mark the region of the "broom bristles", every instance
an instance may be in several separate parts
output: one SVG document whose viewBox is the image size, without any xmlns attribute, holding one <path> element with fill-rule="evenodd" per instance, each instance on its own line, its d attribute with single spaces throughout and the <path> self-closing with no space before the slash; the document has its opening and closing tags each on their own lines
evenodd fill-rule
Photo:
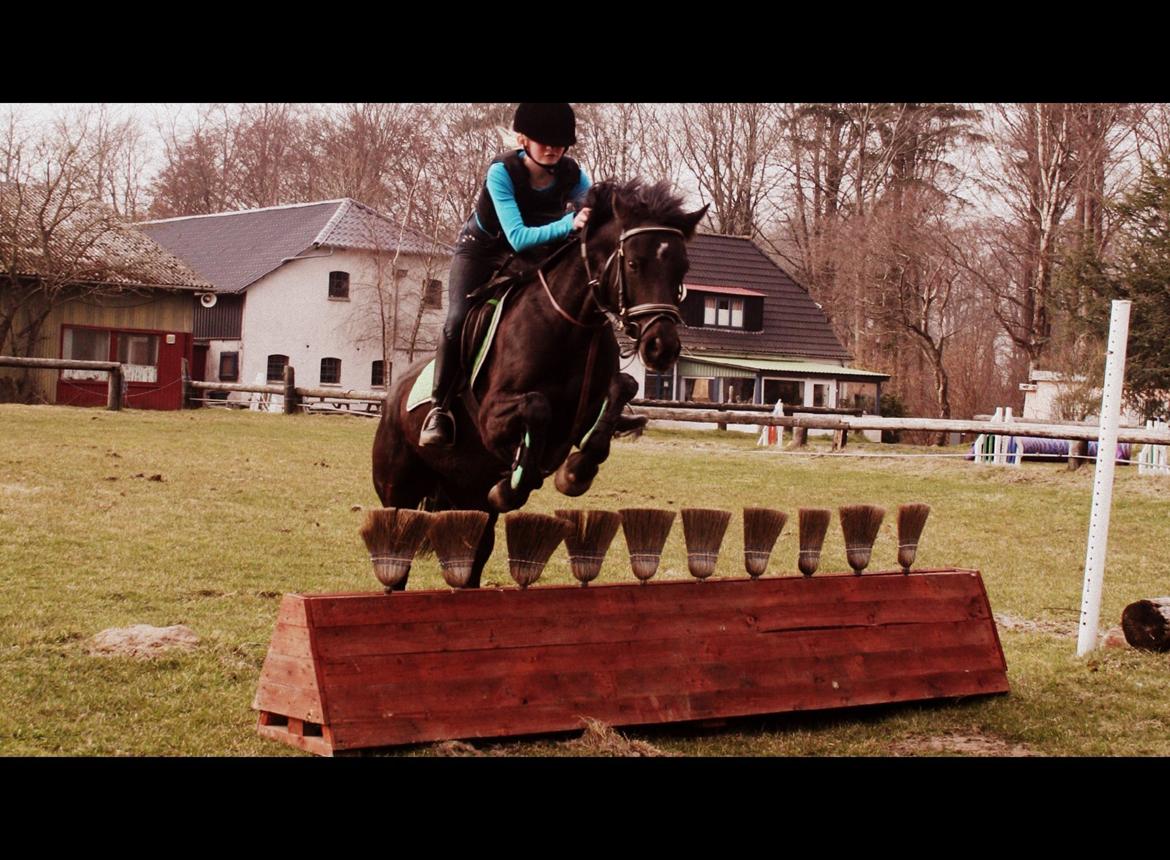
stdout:
<svg viewBox="0 0 1170 860">
<path fill-rule="evenodd" d="M 839 511 L 846 551 L 847 562 L 858 576 L 869 563 L 874 542 L 878 534 L 886 510 L 878 506 L 861 504 L 842 506 Z"/>
<path fill-rule="evenodd" d="M 644 583 L 654 575 L 660 563 L 662 550 L 675 518 L 675 511 L 656 509 L 621 509 L 619 512 L 630 558 L 632 571 L 637 579 Z"/>
<path fill-rule="evenodd" d="M 474 510 L 450 510 L 434 514 L 428 534 L 428 539 L 439 560 L 441 574 L 451 588 L 465 588 L 470 580 L 478 547 L 489 517 L 486 512 Z"/>
<path fill-rule="evenodd" d="M 572 528 L 572 523 L 558 517 L 535 513 L 513 512 L 506 515 L 505 524 L 510 573 L 521 588 L 526 588 L 539 578 L 550 556 Z"/>
<path fill-rule="evenodd" d="M 766 570 L 774 545 L 787 521 L 788 515 L 782 511 L 766 508 L 744 508 L 744 552 L 745 568 L 752 579 L 761 576 Z"/>
<path fill-rule="evenodd" d="M 571 523 L 571 528 L 565 538 L 572 574 L 584 587 L 599 575 L 603 561 L 621 523 L 621 516 L 615 512 L 591 509 L 587 511 L 578 509 L 570 510 L 557 509 L 555 515 Z"/>
<path fill-rule="evenodd" d="M 831 518 L 830 509 L 800 508 L 798 512 L 799 546 L 798 568 L 806 576 L 811 576 L 819 566 L 820 554 Z"/>
<path fill-rule="evenodd" d="M 681 510 L 683 523 L 684 539 L 688 554 L 688 569 L 693 576 L 701 580 L 711 576 L 715 569 L 722 540 L 731 517 L 731 512 L 717 509 L 705 509 L 685 508 Z"/>
<path fill-rule="evenodd" d="M 925 523 L 931 510 L 930 505 L 923 503 L 912 503 L 899 506 L 898 515 L 898 562 L 904 573 L 909 574 L 911 566 L 915 560 L 918 546 Z"/>
<path fill-rule="evenodd" d="M 370 510 L 359 532 L 368 549 L 376 578 L 388 592 L 408 576 L 416 551 L 426 535 L 432 514 L 414 509 L 384 508 Z"/>
</svg>

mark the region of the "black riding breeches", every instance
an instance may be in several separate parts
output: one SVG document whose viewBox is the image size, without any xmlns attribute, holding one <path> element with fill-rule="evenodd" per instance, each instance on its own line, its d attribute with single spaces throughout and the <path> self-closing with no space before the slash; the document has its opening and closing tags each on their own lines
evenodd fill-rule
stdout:
<svg viewBox="0 0 1170 860">
<path fill-rule="evenodd" d="M 469 308 L 468 293 L 484 284 L 509 256 L 511 252 L 506 240 L 493 238 L 480 229 L 472 217 L 463 227 L 457 240 L 448 280 L 448 312 L 442 334 L 447 341 L 458 337 Z"/>
</svg>

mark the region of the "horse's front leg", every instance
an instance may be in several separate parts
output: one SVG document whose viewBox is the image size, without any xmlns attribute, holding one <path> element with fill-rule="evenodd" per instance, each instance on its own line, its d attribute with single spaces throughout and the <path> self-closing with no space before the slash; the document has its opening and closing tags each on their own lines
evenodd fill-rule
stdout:
<svg viewBox="0 0 1170 860">
<path fill-rule="evenodd" d="M 598 471 L 599 467 L 609 456 L 612 439 L 615 431 L 628 432 L 639 432 L 646 422 L 645 418 L 626 419 L 621 412 L 637 393 L 639 384 L 630 374 L 618 372 L 614 375 L 608 390 L 605 406 L 595 425 L 589 430 L 580 444 L 580 450 L 570 455 L 556 473 L 555 484 L 558 491 L 569 496 L 579 496 L 589 489 Z"/>
<path fill-rule="evenodd" d="M 497 399 L 481 429 L 483 439 L 487 447 L 503 459 L 511 458 L 511 467 L 507 475 L 489 491 L 488 502 L 498 513 L 507 512 L 522 507 L 533 490 L 538 489 L 544 483 L 540 468 L 547 439 L 547 431 L 551 416 L 551 406 L 546 396 L 540 393 L 533 392 Z"/>
</svg>

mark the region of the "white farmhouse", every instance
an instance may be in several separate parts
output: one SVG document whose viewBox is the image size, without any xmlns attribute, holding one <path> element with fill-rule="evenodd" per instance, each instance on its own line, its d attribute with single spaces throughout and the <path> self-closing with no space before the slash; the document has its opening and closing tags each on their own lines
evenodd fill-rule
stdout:
<svg viewBox="0 0 1170 860">
<path fill-rule="evenodd" d="M 136 226 L 214 285 L 214 292 L 202 295 L 195 311 L 193 379 L 232 382 L 280 381 L 286 363 L 294 367 L 298 386 L 383 390 L 415 359 L 433 352 L 444 315 L 445 284 L 451 259 L 451 247 L 430 239 L 349 198 L 145 222 Z M 385 367 L 384 347 L 392 365 Z"/>
</svg>

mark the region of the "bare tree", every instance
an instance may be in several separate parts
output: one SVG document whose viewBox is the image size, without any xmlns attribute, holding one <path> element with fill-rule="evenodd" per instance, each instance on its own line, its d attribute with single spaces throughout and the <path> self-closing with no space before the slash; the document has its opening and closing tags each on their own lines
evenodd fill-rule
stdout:
<svg viewBox="0 0 1170 860">
<path fill-rule="evenodd" d="M 784 128 L 777 105 L 754 103 L 706 104 L 682 105 L 671 127 L 672 140 L 682 162 L 696 180 L 702 202 L 712 204 L 709 216 L 717 233 L 755 237 L 770 215 L 771 197 L 782 179 L 778 165 Z"/>
<path fill-rule="evenodd" d="M 99 113 L 83 112 L 54 123 L 47 133 L 31 134 L 14 111 L 9 112 L 0 135 L 0 286 L 0 354 L 30 356 L 38 354 L 42 327 L 52 311 L 64 302 L 132 288 L 134 271 L 144 246 L 127 232 L 113 208 L 94 199 L 116 154 L 132 144 L 131 128 L 123 125 L 124 137 L 113 132 Z M 27 378 L 18 383 L 17 397 L 26 398 L 31 391 Z"/>
</svg>

